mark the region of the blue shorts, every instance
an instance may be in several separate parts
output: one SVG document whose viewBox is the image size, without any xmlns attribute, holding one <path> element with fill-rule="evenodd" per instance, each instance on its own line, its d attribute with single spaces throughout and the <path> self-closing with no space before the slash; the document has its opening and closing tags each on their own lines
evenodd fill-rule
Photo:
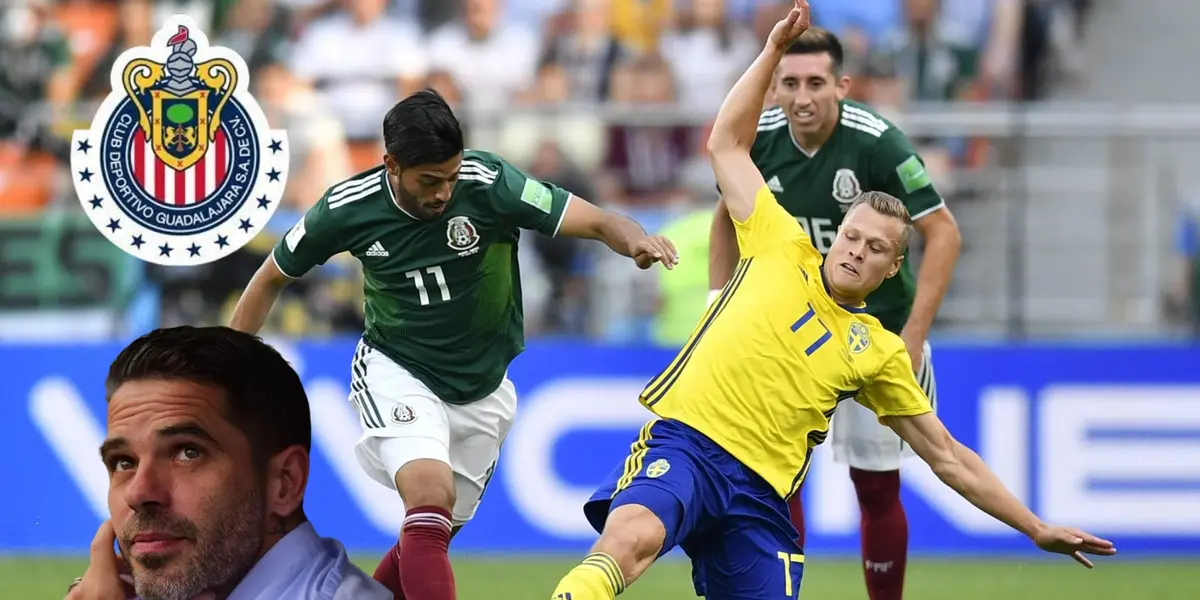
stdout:
<svg viewBox="0 0 1200 600">
<path fill-rule="evenodd" d="M 802 549 L 797 545 L 798 533 L 791 522 L 786 501 L 761 477 L 701 433 L 675 420 L 655 420 L 644 426 L 623 466 L 615 469 L 583 508 L 595 530 L 602 532 L 608 513 L 624 504 L 638 504 L 652 511 L 665 525 L 666 537 L 660 556 L 679 545 L 691 559 L 696 593 L 710 600 L 777 600 L 782 596 L 798 598 L 804 563 Z"/>
</svg>

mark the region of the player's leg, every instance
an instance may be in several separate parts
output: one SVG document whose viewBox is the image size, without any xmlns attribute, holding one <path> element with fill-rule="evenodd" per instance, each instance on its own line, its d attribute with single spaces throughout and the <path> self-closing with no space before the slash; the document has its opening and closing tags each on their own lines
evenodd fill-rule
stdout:
<svg viewBox="0 0 1200 600">
<path fill-rule="evenodd" d="M 444 403 L 407 371 L 377 351 L 360 343 L 352 366 L 351 399 L 359 407 L 364 434 L 355 449 L 357 459 L 367 474 L 380 483 L 397 490 L 407 510 L 399 537 L 394 559 L 385 556 L 377 572 L 379 581 L 391 589 L 397 598 L 412 600 L 453 600 L 456 593 L 448 553 L 448 546 L 452 531 L 451 515 L 456 499 L 449 449 L 450 429 Z M 379 572 L 393 563 L 399 566 L 394 578 Z M 420 573 L 420 577 L 403 578 L 403 572 Z"/>
<path fill-rule="evenodd" d="M 611 600 L 641 576 L 667 546 L 668 529 L 663 519 L 672 520 L 679 511 L 678 501 L 666 491 L 654 490 L 646 494 L 632 493 L 619 495 L 624 503 L 611 509 L 605 521 L 603 533 L 580 564 L 575 567 L 562 578 L 551 596 L 552 600 Z"/>
<path fill-rule="evenodd" d="M 901 441 L 891 430 L 881 426 L 870 410 L 852 401 L 844 401 L 838 407 L 833 420 L 830 437 L 834 439 L 833 448 L 836 461 L 848 465 L 860 508 L 860 532 L 864 578 L 869 600 L 901 600 L 907 556 L 908 531 L 906 514 L 900 500 L 899 471 L 902 452 Z"/>
<path fill-rule="evenodd" d="M 515 417 L 517 401 L 515 386 L 506 378 L 497 390 L 482 400 L 463 406 L 445 405 L 449 429 L 450 462 L 453 474 L 456 500 L 450 516 L 453 527 L 450 536 L 451 540 L 473 516 L 497 464 L 499 451 Z M 400 542 L 385 554 L 375 572 L 375 578 L 393 591 L 395 600 L 405 600 L 400 567 Z"/>
<path fill-rule="evenodd" d="M 805 562 L 803 551 L 796 541 L 792 530 L 787 503 L 759 476 L 730 457 L 730 467 L 726 468 L 733 490 L 725 513 L 721 516 L 718 527 L 699 540 L 689 540 L 685 546 L 697 566 L 695 571 L 703 577 L 702 585 L 707 600 L 770 600 L 799 597 Z"/>
<path fill-rule="evenodd" d="M 601 534 L 588 556 L 562 579 L 551 596 L 552 600 L 611 600 L 642 575 L 655 560 L 699 530 L 705 518 L 724 499 L 721 490 L 711 489 L 713 479 L 706 474 L 706 468 L 689 449 L 688 440 L 681 438 L 674 423 L 653 420 L 644 427 L 623 466 L 613 471 L 584 507 L 587 518 Z"/>
</svg>

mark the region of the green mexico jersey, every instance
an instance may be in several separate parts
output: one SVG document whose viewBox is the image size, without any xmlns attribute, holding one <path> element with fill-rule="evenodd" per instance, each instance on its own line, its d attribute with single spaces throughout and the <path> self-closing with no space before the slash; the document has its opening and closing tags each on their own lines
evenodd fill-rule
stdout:
<svg viewBox="0 0 1200 600">
<path fill-rule="evenodd" d="M 276 246 L 272 255 L 282 273 L 296 279 L 339 252 L 349 252 L 362 262 L 365 282 L 365 342 L 411 372 L 445 402 L 464 405 L 487 396 L 501 384 L 510 363 L 524 348 L 523 317 L 517 250 L 520 228 L 533 230 L 555 236 L 571 195 L 563 189 L 533 179 L 494 154 L 467 149 L 450 201 L 436 221 L 418 221 L 400 208 L 382 165 L 334 186 Z"/>
<path fill-rule="evenodd" d="M 795 141 L 782 108 L 772 108 L 762 113 L 752 153 L 753 160 L 781 205 L 798 220 L 822 255 L 826 255 L 849 206 L 865 191 L 882 191 L 902 200 L 915 221 L 945 205 L 928 178 L 922 160 L 902 132 L 891 123 L 864 105 L 853 101 L 843 101 L 839 125 L 820 149 L 810 157 Z M 917 282 L 907 260 L 897 275 L 884 281 L 880 288 L 866 299 L 867 311 L 878 318 L 887 330 L 899 333 L 909 316 Z"/>
</svg>

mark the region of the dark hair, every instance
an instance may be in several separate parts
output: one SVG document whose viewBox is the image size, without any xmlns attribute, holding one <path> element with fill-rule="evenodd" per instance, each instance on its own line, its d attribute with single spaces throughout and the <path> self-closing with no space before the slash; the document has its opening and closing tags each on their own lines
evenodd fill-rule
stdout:
<svg viewBox="0 0 1200 600">
<path fill-rule="evenodd" d="M 831 56 L 834 74 L 840 74 L 844 63 L 844 52 L 843 47 L 837 36 L 828 30 L 817 27 L 810 27 L 787 49 L 786 54 L 790 55 L 827 53 Z"/>
<path fill-rule="evenodd" d="M 311 449 L 311 420 L 308 399 L 298 374 L 276 350 L 255 336 L 225 327 L 198 327 L 182 326 L 155 330 L 135 340 L 121 351 L 110 367 L 106 383 L 106 399 L 110 400 L 118 388 L 125 382 L 150 379 L 181 380 L 213 386 L 225 392 L 225 418 L 248 437 L 256 468 L 263 468 L 270 457 L 293 445 Z"/>
<path fill-rule="evenodd" d="M 445 162 L 460 154 L 464 148 L 463 133 L 459 122 L 442 96 L 432 89 L 425 89 L 415 93 L 396 104 L 385 116 L 383 126 L 385 148 L 400 167 L 405 168 Z"/>
</svg>

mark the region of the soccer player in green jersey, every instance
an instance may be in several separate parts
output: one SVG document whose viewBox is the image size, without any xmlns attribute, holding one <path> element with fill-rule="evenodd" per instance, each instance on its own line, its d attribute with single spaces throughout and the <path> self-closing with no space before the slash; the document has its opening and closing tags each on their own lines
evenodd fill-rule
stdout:
<svg viewBox="0 0 1200 600">
<path fill-rule="evenodd" d="M 761 114 L 751 156 L 779 203 L 800 222 L 818 251 L 826 256 L 848 209 L 865 191 L 880 191 L 903 200 L 925 244 L 921 268 L 915 277 L 906 260 L 899 271 L 866 299 L 866 310 L 904 341 L 919 381 L 936 409 L 936 386 L 926 337 L 951 277 L 961 243 L 957 224 L 928 177 L 923 162 L 899 128 L 865 105 L 845 99 L 851 82 L 842 72 L 843 50 L 837 38 L 827 31 L 812 27 L 791 46 L 777 67 L 769 98 L 774 106 Z M 835 415 L 830 434 L 835 460 L 848 465 L 860 505 L 863 566 L 870 600 L 901 600 L 907 549 L 907 521 L 900 499 L 899 471 L 901 458 L 912 454 L 900 438 L 857 402 L 842 402 Z M 710 255 L 710 289 L 719 291 L 730 278 L 739 255 L 734 230 L 724 203 L 718 203 L 711 234 Z M 792 517 L 803 543 L 804 531 L 803 510 L 798 492 L 791 502 Z"/>
<path fill-rule="evenodd" d="M 464 148 L 461 126 L 443 99 L 432 91 L 421 91 L 398 103 L 383 119 L 386 154 L 381 165 L 332 186 L 278 244 L 243 293 L 232 318 L 233 328 L 253 333 L 261 327 L 282 287 L 338 253 L 349 252 L 361 261 L 365 278 L 365 332 L 353 358 L 350 400 L 359 411 L 364 433 L 355 449 L 360 465 L 373 479 L 398 491 L 407 510 L 399 543 L 388 552 L 374 575 L 400 598 L 411 600 L 451 600 L 456 594 L 447 548 L 454 532 L 473 517 L 515 414 L 517 398 L 506 369 L 524 347 L 522 305 L 517 249 L 520 230 L 598 240 L 644 269 L 658 261 L 670 269 L 678 260 L 674 246 L 664 237 L 647 235 L 635 221 L 598 208 L 562 188 L 533 179 L 495 154 Z"/>
</svg>

